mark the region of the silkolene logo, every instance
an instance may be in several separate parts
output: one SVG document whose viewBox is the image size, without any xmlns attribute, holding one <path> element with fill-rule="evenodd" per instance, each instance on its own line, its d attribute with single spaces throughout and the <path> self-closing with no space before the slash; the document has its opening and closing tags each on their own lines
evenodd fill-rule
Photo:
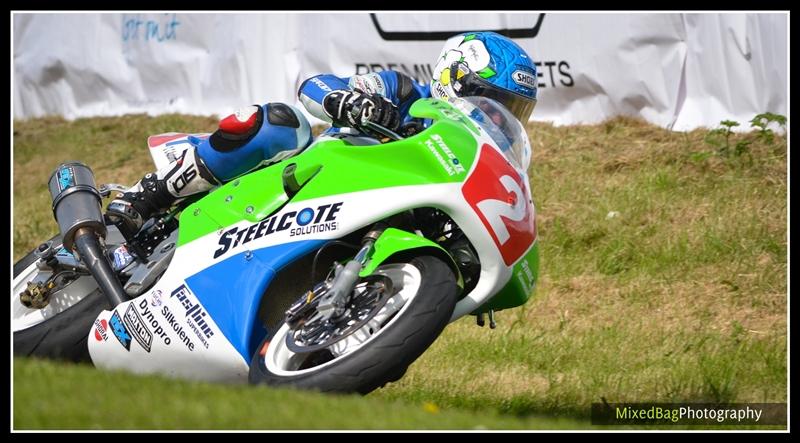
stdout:
<svg viewBox="0 0 800 443">
<path fill-rule="evenodd" d="M 337 215 L 343 203 L 339 203 L 320 205 L 316 209 L 308 207 L 298 211 L 292 211 L 268 217 L 262 221 L 241 229 L 235 227 L 223 233 L 218 241 L 220 248 L 213 253 L 215 259 L 223 255 L 231 249 L 249 242 L 274 233 L 289 230 L 289 237 L 299 236 L 328 231 L 334 231 L 338 229 L 338 224 L 336 220 Z"/>
<path fill-rule="evenodd" d="M 462 188 L 463 195 L 473 209 L 478 215 L 500 251 L 506 265 L 510 266 L 520 258 L 535 240 L 535 218 L 530 199 L 520 175 L 498 151 L 485 143 L 481 148 L 479 161 L 475 169 Z"/>
</svg>

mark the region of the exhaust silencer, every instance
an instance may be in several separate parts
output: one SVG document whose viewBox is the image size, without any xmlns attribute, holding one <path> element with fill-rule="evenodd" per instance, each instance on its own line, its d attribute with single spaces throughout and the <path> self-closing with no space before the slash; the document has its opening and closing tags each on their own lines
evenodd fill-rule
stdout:
<svg viewBox="0 0 800 443">
<path fill-rule="evenodd" d="M 89 167 L 79 162 L 69 162 L 58 166 L 51 176 L 49 182 L 49 188 L 53 202 L 53 211 L 61 233 L 64 247 L 69 250 L 76 250 L 110 303 L 112 308 L 127 300 L 128 298 L 107 257 L 99 239 L 105 239 L 107 232 L 101 210 L 101 196 L 96 187 L 93 173 Z"/>
<path fill-rule="evenodd" d="M 49 189 L 53 202 L 54 215 L 62 234 L 64 247 L 70 250 L 74 249 L 75 233 L 82 228 L 87 228 L 101 238 L 105 238 L 107 231 L 101 211 L 101 197 L 96 187 L 93 173 L 89 167 L 79 162 L 69 162 L 58 166 L 51 176 L 49 182 Z"/>
</svg>

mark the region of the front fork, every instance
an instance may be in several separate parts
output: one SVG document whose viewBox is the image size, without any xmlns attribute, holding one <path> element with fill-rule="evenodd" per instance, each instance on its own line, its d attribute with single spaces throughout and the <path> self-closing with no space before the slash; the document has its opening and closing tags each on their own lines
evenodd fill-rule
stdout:
<svg viewBox="0 0 800 443">
<path fill-rule="evenodd" d="M 417 252 L 436 255 L 448 262 L 457 277 L 457 283 L 460 288 L 464 289 L 464 280 L 460 271 L 451 254 L 436 243 L 420 235 L 389 227 L 383 223 L 377 223 L 362 239 L 362 245 L 355 257 L 344 265 L 336 264 L 334 278 L 321 283 L 296 301 L 286 312 L 286 323 L 293 327 L 299 325 L 303 320 L 319 315 L 327 319 L 334 318 L 342 313 L 360 277 L 365 278 L 370 275 L 382 264 L 397 254 L 413 250 Z"/>
<path fill-rule="evenodd" d="M 374 252 L 374 246 L 377 240 L 386 228 L 384 224 L 378 223 L 363 237 L 361 242 L 362 246 L 354 258 L 343 265 L 337 263 L 334 270 L 334 278 L 321 283 L 292 305 L 286 312 L 286 321 L 290 326 L 294 327 L 311 316 L 319 316 L 324 321 L 342 314 L 345 310 L 346 304 L 358 281 L 360 273 Z M 318 298 L 315 308 L 312 308 L 312 302 Z"/>
<path fill-rule="evenodd" d="M 321 297 L 316 310 L 326 319 L 340 315 L 344 312 L 346 303 L 348 299 L 358 281 L 360 272 L 364 267 L 374 251 L 374 246 L 377 240 L 386 228 L 386 224 L 378 223 L 363 237 L 361 242 L 362 246 L 354 258 L 344 265 L 338 264 L 336 266 L 334 277 L 330 285 L 330 289 Z"/>
</svg>

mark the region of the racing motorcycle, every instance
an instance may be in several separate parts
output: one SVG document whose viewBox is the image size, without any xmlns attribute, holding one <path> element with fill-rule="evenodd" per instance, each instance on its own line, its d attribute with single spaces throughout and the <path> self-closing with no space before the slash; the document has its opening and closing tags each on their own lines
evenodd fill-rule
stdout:
<svg viewBox="0 0 800 443">
<path fill-rule="evenodd" d="M 367 393 L 401 377 L 409 366 L 433 343 L 448 323 L 471 313 L 483 327 L 486 312 L 494 328 L 493 312 L 522 305 L 529 299 L 537 283 L 538 259 L 534 208 L 527 171 L 532 153 L 524 127 L 501 105 L 491 99 L 474 97 L 448 100 L 424 99 L 413 104 L 410 115 L 432 122 L 425 130 L 404 138 L 383 128 L 388 140 L 349 136 L 323 136 L 297 155 L 246 174 L 194 199 L 186 200 L 148 220 L 138 232 L 123 232 L 102 214 L 101 199 L 127 188 L 112 184 L 97 187 L 90 167 L 78 162 L 63 163 L 51 174 L 49 186 L 60 234 L 42 244 L 14 265 L 11 300 L 14 354 L 90 361 L 97 367 L 202 380 L 261 383 L 324 391 Z M 170 133 L 149 137 L 150 152 L 158 167 L 176 158 L 193 135 Z"/>
</svg>

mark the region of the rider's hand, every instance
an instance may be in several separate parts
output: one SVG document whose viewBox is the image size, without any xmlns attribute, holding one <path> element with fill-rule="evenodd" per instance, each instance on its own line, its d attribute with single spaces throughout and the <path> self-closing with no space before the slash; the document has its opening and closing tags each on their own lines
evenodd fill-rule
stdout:
<svg viewBox="0 0 800 443">
<path fill-rule="evenodd" d="M 339 126 L 347 126 L 369 134 L 375 133 L 366 126 L 368 122 L 379 125 L 392 131 L 397 131 L 401 122 L 399 110 L 389 99 L 379 95 L 365 93 L 357 89 L 353 91 L 339 90 L 327 94 L 323 101 L 323 108 L 327 115 L 331 117 L 334 123 Z"/>
</svg>

